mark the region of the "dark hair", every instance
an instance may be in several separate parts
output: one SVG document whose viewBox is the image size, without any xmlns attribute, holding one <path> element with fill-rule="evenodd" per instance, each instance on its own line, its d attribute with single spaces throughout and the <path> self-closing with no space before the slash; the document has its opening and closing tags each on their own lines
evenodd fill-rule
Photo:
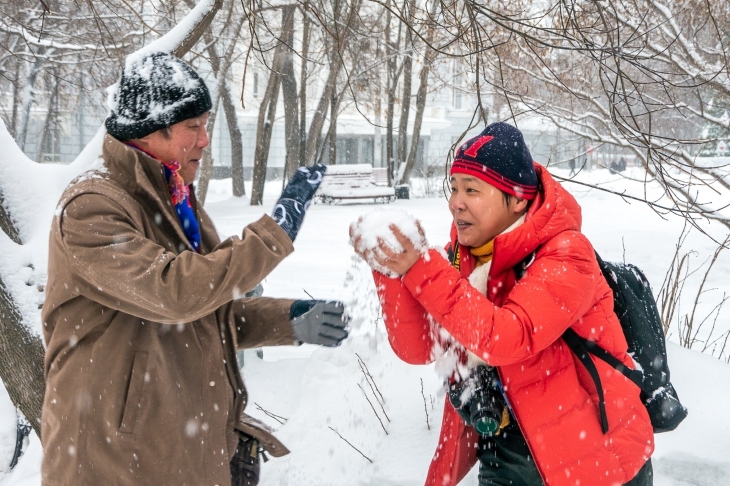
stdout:
<svg viewBox="0 0 730 486">
<path fill-rule="evenodd" d="M 510 205 L 513 200 L 518 200 L 516 201 L 522 200 L 522 198 L 518 198 L 515 196 L 503 191 L 499 191 L 502 193 L 504 205 L 509 208 Z M 532 203 L 533 200 L 528 200 L 528 203 L 526 207 L 526 211 L 529 208 Z"/>
<path fill-rule="evenodd" d="M 163 137 L 168 140 L 171 139 L 171 127 L 168 126 L 161 129 L 160 130 L 162 134 Z"/>
</svg>

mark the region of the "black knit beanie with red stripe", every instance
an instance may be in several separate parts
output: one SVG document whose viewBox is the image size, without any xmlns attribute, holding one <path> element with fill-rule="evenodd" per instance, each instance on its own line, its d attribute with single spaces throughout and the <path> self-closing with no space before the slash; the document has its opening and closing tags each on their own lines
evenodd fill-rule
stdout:
<svg viewBox="0 0 730 486">
<path fill-rule="evenodd" d="M 522 133 L 515 127 L 503 122 L 497 122 L 487 126 L 481 134 L 465 142 L 458 150 L 451 169 L 450 174 L 459 173 L 471 175 L 484 181 L 504 192 L 522 199 L 533 200 L 537 194 L 538 188 L 538 180 L 531 154 L 525 143 Z"/>
</svg>

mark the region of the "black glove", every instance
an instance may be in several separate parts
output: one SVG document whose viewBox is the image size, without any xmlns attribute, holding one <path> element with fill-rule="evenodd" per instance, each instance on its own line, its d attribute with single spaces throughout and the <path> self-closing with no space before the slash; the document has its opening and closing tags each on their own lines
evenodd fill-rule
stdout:
<svg viewBox="0 0 730 486">
<path fill-rule="evenodd" d="M 302 343 L 309 343 L 332 347 L 336 347 L 349 335 L 346 328 L 349 318 L 344 315 L 344 306 L 343 302 L 333 301 L 307 300 L 305 301 L 296 301 L 292 304 L 290 312 L 291 325 L 296 339 Z"/>
<path fill-rule="evenodd" d="M 327 167 L 318 163 L 310 167 L 300 167 L 287 184 L 272 212 L 272 218 L 286 231 L 293 242 L 296 237 L 303 220 L 306 209 L 308 208 L 315 193 L 324 176 Z"/>
</svg>

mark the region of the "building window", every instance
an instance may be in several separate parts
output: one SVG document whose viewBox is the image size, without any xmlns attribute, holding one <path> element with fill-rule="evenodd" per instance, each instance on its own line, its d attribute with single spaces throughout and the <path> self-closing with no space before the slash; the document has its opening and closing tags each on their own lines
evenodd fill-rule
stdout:
<svg viewBox="0 0 730 486">
<path fill-rule="evenodd" d="M 253 76 L 253 95 L 254 99 L 259 97 L 259 77 L 258 72 L 254 71 Z"/>
</svg>

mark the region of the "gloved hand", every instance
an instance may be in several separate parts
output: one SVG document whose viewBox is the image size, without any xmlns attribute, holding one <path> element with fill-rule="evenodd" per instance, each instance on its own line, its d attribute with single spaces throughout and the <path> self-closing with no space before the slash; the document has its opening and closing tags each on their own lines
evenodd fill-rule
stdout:
<svg viewBox="0 0 730 486">
<path fill-rule="evenodd" d="M 315 344 L 331 347 L 336 347 L 349 335 L 346 328 L 349 318 L 344 315 L 344 303 L 336 301 L 302 300 L 293 302 L 290 312 L 291 323 L 295 337 L 299 342 Z"/>
<path fill-rule="evenodd" d="M 272 217 L 287 233 L 293 242 L 296 237 L 303 220 L 305 212 L 309 206 L 316 191 L 324 176 L 327 167 L 318 163 L 310 167 L 300 167 L 287 184 L 272 212 Z"/>
</svg>

